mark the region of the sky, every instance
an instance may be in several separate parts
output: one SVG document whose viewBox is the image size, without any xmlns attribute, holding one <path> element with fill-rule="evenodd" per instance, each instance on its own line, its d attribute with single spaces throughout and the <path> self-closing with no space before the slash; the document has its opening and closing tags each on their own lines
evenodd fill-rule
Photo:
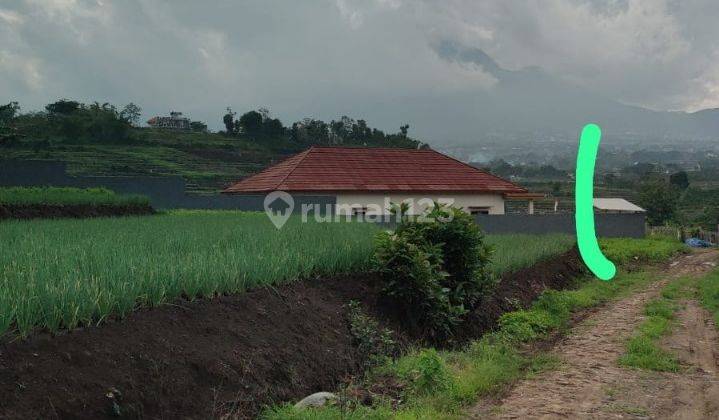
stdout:
<svg viewBox="0 0 719 420">
<path fill-rule="evenodd" d="M 515 71 L 534 67 L 562 81 L 623 103 L 658 110 L 692 111 L 719 106 L 719 2 L 712 0 L 606 0 L 485 0 L 284 0 L 211 1 L 171 0 L 0 0 L 0 102 L 19 101 L 24 111 L 41 110 L 46 103 L 62 98 L 123 104 L 134 102 L 143 108 L 145 118 L 177 110 L 219 129 L 226 106 L 240 112 L 265 106 L 287 125 L 306 116 L 330 121 L 345 114 L 392 132 L 409 122 L 411 135 L 435 135 L 428 127 L 446 122 L 469 125 L 473 121 L 453 119 L 452 100 L 431 115 L 401 111 L 402 104 L 430 103 L 455 96 L 491 91 L 499 81 L 480 63 L 446 58 L 438 46 L 448 43 L 485 52 L 501 68 Z"/>
</svg>

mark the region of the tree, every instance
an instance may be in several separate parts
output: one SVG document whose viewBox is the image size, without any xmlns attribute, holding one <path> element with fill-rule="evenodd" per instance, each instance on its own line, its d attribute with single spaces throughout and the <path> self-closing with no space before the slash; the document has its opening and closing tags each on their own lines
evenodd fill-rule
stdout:
<svg viewBox="0 0 719 420">
<path fill-rule="evenodd" d="M 661 181 L 651 181 L 643 184 L 640 189 L 640 204 L 647 212 L 647 220 L 650 225 L 662 225 L 675 219 L 679 195 L 678 189 L 674 186 Z"/>
<path fill-rule="evenodd" d="M 7 125 L 14 119 L 18 112 L 19 112 L 20 108 L 17 102 L 11 102 L 5 105 L 0 105 L 0 126 Z"/>
<path fill-rule="evenodd" d="M 261 113 L 253 110 L 246 113 L 241 116 L 239 120 L 239 124 L 243 129 L 245 134 L 252 135 L 258 135 L 262 133 L 263 123 L 263 117 Z"/>
<path fill-rule="evenodd" d="M 669 179 L 670 183 L 675 186 L 681 190 L 686 190 L 689 186 L 689 182 L 688 175 L 685 171 L 681 171 L 670 175 Z"/>
<path fill-rule="evenodd" d="M 263 131 L 266 136 L 270 138 L 274 138 L 282 136 L 285 134 L 285 128 L 279 119 L 268 118 L 270 119 L 265 120 L 263 124 Z"/>
<path fill-rule="evenodd" d="M 131 125 L 138 126 L 142 112 L 142 109 L 137 105 L 131 102 L 125 106 L 119 114 L 119 117 Z"/>
<path fill-rule="evenodd" d="M 223 117 L 223 122 L 226 128 L 226 135 L 232 135 L 236 133 L 236 127 L 234 118 L 236 114 L 230 107 L 226 107 L 226 113 Z"/>
<path fill-rule="evenodd" d="M 257 111 L 262 117 L 262 121 L 264 122 L 270 119 L 271 119 L 271 114 L 268 108 L 262 107 L 263 108 L 259 108 Z"/>
<path fill-rule="evenodd" d="M 716 230 L 719 225 L 719 206 L 709 206 L 705 208 L 703 213 L 700 219 L 703 226 L 710 230 Z"/>
<path fill-rule="evenodd" d="M 192 131 L 203 132 L 207 131 L 207 126 L 208 125 L 203 122 L 199 121 L 193 121 L 190 123 L 190 127 Z"/>
<path fill-rule="evenodd" d="M 59 100 L 59 101 L 46 105 L 46 109 L 49 113 L 54 114 L 68 115 L 77 112 L 81 107 L 80 102 L 63 99 Z"/>
<path fill-rule="evenodd" d="M 13 144 L 18 138 L 17 130 L 14 126 L 13 122 L 20 108 L 17 102 L 11 102 L 5 105 L 0 105 L 0 146 Z"/>
<path fill-rule="evenodd" d="M 405 125 L 400 126 L 400 132 L 403 137 L 407 137 L 408 134 L 409 124 L 405 124 Z"/>
</svg>

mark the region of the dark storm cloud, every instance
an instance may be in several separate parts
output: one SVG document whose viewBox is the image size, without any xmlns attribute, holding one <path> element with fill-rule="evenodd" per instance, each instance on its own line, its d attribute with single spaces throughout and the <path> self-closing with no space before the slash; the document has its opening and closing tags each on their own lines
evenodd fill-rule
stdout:
<svg viewBox="0 0 719 420">
<path fill-rule="evenodd" d="M 52 0 L 11 0 L 0 3 L 0 98 L 19 100 L 25 109 L 38 109 L 51 100 L 62 97 L 122 104 L 132 101 L 142 105 L 147 115 L 179 109 L 217 128 L 222 110 L 229 105 L 240 111 L 267 106 L 286 123 L 307 116 L 331 120 L 343 114 L 366 118 L 388 130 L 408 121 L 416 134 L 427 138 L 441 135 L 431 128 L 448 120 L 471 132 L 472 119 L 459 118 L 451 103 L 461 104 L 468 94 L 494 90 L 498 78 L 478 60 L 447 59 L 438 47 L 447 42 L 486 53 L 487 61 L 509 71 L 537 65 L 554 77 L 623 102 L 659 109 L 691 109 L 719 105 L 719 55 L 715 46 L 717 7 L 713 1 L 678 2 L 663 0 L 598 2 L 573 0 L 515 1 L 416 1 L 386 0 L 286 1 Z M 424 111 L 421 104 L 436 101 L 449 105 Z"/>
</svg>

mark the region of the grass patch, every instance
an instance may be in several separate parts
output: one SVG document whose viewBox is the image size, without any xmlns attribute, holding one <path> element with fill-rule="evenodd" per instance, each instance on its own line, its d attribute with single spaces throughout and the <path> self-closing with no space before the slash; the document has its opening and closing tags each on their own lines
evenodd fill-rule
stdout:
<svg viewBox="0 0 719 420">
<path fill-rule="evenodd" d="M 677 300 L 691 296 L 693 290 L 690 284 L 691 280 L 687 278 L 680 278 L 666 285 L 658 298 L 652 300 L 645 305 L 644 311 L 646 318 L 640 325 L 635 333 L 626 344 L 626 353 L 619 358 L 620 365 L 634 368 L 658 371 L 665 371 L 676 372 L 681 368 L 675 356 L 660 347 L 658 341 L 671 332 L 676 312 L 681 308 Z"/>
<path fill-rule="evenodd" d="M 715 269 L 710 273 L 699 280 L 698 287 L 698 291 L 701 305 L 713 314 L 716 325 L 719 327 L 719 269 Z"/>
<path fill-rule="evenodd" d="M 367 379 L 371 384 L 374 378 L 392 376 L 399 379 L 404 385 L 404 393 L 401 406 L 395 410 L 389 410 L 390 401 L 384 400 L 371 407 L 347 408 L 341 410 L 337 407 L 299 410 L 294 410 L 290 404 L 270 409 L 263 414 L 265 419 L 314 419 L 337 418 L 332 416 L 340 412 L 348 418 L 391 418 L 410 419 L 433 418 L 462 418 L 463 410 L 480 397 L 497 393 L 519 378 L 557 367 L 560 360 L 544 354 L 529 356 L 520 351 L 524 344 L 546 337 L 552 332 L 569 327 L 572 313 L 629 293 L 648 284 L 656 278 L 655 273 L 646 270 L 628 273 L 622 272 L 609 282 L 587 279 L 575 290 L 545 291 L 530 309 L 507 313 L 501 318 L 499 330 L 486 335 L 460 351 L 437 351 L 433 349 L 416 350 L 370 372 Z"/>
<path fill-rule="evenodd" d="M 9 187 L 5 188 L 0 188 L 0 204 L 11 205 L 102 205 L 120 206 L 139 205 L 146 206 L 150 204 L 148 198 L 140 195 L 122 195 L 104 188 L 90 188 L 86 189 L 66 187 Z"/>
<path fill-rule="evenodd" d="M 521 269 L 530 266 L 543 259 L 566 252 L 574 246 L 576 242 L 574 236 L 561 234 L 538 235 L 518 234 L 505 234 L 503 235 L 486 235 L 486 243 L 493 248 L 491 259 L 490 270 L 496 275 Z"/>
<path fill-rule="evenodd" d="M 599 238 L 600 246 L 606 257 L 615 263 L 622 264 L 635 261 L 642 262 L 657 262 L 662 261 L 677 253 L 686 251 L 688 247 L 676 240 L 668 240 L 665 238 L 649 238 L 641 239 L 619 238 Z"/>
</svg>

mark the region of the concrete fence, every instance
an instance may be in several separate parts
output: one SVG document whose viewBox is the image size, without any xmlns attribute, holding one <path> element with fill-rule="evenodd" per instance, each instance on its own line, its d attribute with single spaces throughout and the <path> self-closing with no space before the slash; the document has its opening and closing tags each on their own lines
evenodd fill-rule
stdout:
<svg viewBox="0 0 719 420">
<path fill-rule="evenodd" d="M 48 161 L 28 161 L 0 160 L 0 186 L 46 186 L 83 188 L 102 187 L 124 194 L 139 194 L 148 197 L 153 207 L 157 209 L 232 209 L 248 211 L 264 211 L 264 195 L 229 195 L 213 194 L 209 195 L 187 194 L 184 179 L 178 176 L 122 176 L 114 177 L 68 176 L 64 162 Z M 295 212 L 299 212 L 303 204 L 316 204 L 324 208 L 329 205 L 333 207 L 336 201 L 334 197 L 306 195 L 293 196 L 295 200 Z"/>
<path fill-rule="evenodd" d="M 496 215 L 476 215 L 475 219 L 485 232 L 492 234 L 521 233 L 534 234 L 557 233 L 575 234 L 575 222 L 573 213 L 563 213 L 561 214 L 542 214 L 538 215 L 518 214 Z M 595 218 L 595 229 L 598 237 L 627 237 L 640 238 L 645 236 L 645 214 L 610 214 L 596 213 Z"/>
</svg>

